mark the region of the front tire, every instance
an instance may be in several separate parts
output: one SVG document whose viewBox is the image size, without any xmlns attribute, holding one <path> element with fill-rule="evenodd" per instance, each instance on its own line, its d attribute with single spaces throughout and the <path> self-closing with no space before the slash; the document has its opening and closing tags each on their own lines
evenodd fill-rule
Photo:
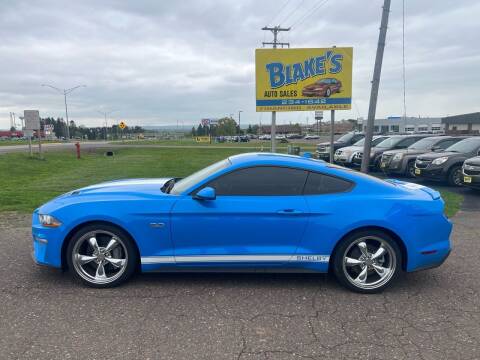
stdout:
<svg viewBox="0 0 480 360">
<path fill-rule="evenodd" d="M 459 187 L 463 184 L 462 177 L 462 171 L 461 166 L 456 165 L 451 168 L 448 174 L 448 182 L 450 185 Z"/>
<path fill-rule="evenodd" d="M 382 291 L 391 284 L 401 271 L 402 257 L 401 252 L 399 247 L 393 238 L 384 232 L 376 230 L 366 230 L 353 233 L 342 240 L 335 251 L 333 262 L 333 268 L 335 276 L 342 285 L 353 291 L 361 293 L 376 293 Z"/>
<path fill-rule="evenodd" d="M 414 178 L 415 176 L 415 161 L 413 160 L 408 162 L 407 167 L 406 173 L 407 177 Z"/>
<path fill-rule="evenodd" d="M 331 93 L 331 89 L 329 88 L 328 87 L 325 93 L 325 97 L 330 97 Z"/>
<path fill-rule="evenodd" d="M 97 288 L 108 288 L 117 286 L 126 281 L 134 272 L 138 263 L 138 255 L 135 247 L 129 235 L 117 227 L 105 224 L 94 224 L 83 227 L 75 233 L 68 245 L 66 255 L 68 266 L 74 278 L 86 285 Z"/>
</svg>

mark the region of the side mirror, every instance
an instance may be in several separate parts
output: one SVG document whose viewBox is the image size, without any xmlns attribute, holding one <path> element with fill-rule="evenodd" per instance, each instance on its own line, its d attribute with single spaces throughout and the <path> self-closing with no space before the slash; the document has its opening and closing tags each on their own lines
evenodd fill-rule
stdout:
<svg viewBox="0 0 480 360">
<path fill-rule="evenodd" d="M 442 150 L 440 146 L 433 146 L 431 149 L 432 152 L 437 152 L 441 150 Z"/>
<path fill-rule="evenodd" d="M 216 193 L 214 188 L 210 187 L 205 187 L 197 192 L 193 197 L 193 199 L 198 200 L 215 200 L 216 198 Z"/>
</svg>

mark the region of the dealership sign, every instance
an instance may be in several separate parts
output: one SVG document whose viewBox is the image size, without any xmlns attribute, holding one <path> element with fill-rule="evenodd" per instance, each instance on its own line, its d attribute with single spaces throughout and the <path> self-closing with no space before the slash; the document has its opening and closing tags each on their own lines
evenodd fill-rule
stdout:
<svg viewBox="0 0 480 360">
<path fill-rule="evenodd" d="M 352 65 L 353 47 L 335 47 L 331 48 L 270 49 L 256 49 L 256 110 L 260 112 L 265 111 L 302 111 L 325 110 L 340 110 L 351 109 L 352 87 Z"/>
</svg>

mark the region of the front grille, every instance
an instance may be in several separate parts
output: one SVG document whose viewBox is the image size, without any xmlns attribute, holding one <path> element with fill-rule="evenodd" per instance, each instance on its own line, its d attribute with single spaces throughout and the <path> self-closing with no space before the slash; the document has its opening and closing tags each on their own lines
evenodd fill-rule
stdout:
<svg viewBox="0 0 480 360">
<path fill-rule="evenodd" d="M 463 170 L 464 174 L 466 175 L 470 175 L 475 176 L 480 175 L 480 166 L 476 166 L 465 164 Z"/>
<path fill-rule="evenodd" d="M 317 149 L 318 152 L 325 153 L 329 152 L 329 151 L 328 147 L 324 146 L 318 146 Z"/>
<path fill-rule="evenodd" d="M 420 169 L 424 169 L 428 167 L 432 162 L 432 160 L 426 160 L 417 158 L 415 165 L 416 167 Z"/>
</svg>

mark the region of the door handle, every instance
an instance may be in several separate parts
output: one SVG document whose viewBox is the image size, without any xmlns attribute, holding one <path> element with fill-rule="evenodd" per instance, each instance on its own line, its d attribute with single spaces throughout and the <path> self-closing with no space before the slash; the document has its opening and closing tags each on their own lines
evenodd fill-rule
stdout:
<svg viewBox="0 0 480 360">
<path fill-rule="evenodd" d="M 294 209 L 285 209 L 277 211 L 278 214 L 287 215 L 298 215 L 303 214 L 303 211 L 298 210 Z"/>
</svg>

